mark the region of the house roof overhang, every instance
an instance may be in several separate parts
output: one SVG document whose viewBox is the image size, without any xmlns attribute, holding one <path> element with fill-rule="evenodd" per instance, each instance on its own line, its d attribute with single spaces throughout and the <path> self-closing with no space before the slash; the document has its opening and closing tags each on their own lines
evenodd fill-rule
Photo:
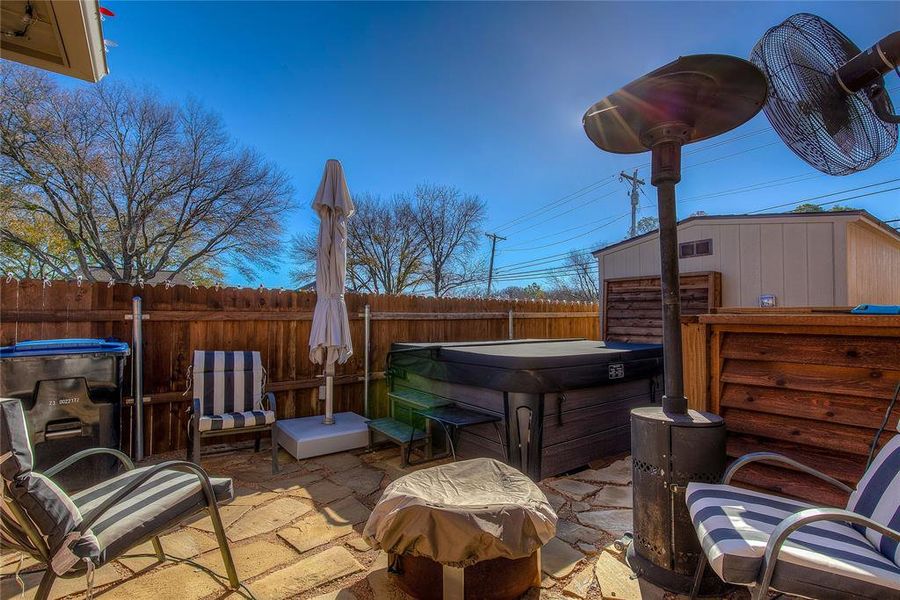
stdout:
<svg viewBox="0 0 900 600">
<path fill-rule="evenodd" d="M 0 57 L 13 61 L 91 82 L 97 82 L 109 73 L 104 45 L 98 0 L 4 0 L 0 6 L 0 27 L 3 33 L 0 37 Z"/>
</svg>

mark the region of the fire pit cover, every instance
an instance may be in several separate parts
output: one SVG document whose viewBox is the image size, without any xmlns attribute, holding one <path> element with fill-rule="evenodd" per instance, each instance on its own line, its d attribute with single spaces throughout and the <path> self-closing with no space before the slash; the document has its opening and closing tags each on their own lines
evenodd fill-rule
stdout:
<svg viewBox="0 0 900 600">
<path fill-rule="evenodd" d="M 447 566 L 466 567 L 482 561 L 499 558 L 516 559 L 530 556 L 555 535 L 557 516 L 542 491 L 525 475 L 511 467 L 492 459 L 478 458 L 421 470 L 402 477 L 389 485 L 369 518 L 364 530 L 364 535 L 369 544 L 390 553 L 426 557 Z"/>
</svg>

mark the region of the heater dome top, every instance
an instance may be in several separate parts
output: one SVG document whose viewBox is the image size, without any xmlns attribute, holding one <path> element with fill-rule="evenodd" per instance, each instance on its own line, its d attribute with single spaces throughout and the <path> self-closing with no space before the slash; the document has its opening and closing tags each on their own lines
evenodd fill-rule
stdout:
<svg viewBox="0 0 900 600">
<path fill-rule="evenodd" d="M 583 118 L 584 129 L 591 141 L 603 150 L 622 154 L 645 152 L 649 147 L 645 136 L 652 130 L 667 124 L 677 124 L 684 127 L 684 143 L 699 141 L 724 133 L 742 124 L 757 114 L 765 103 L 767 92 L 766 79 L 757 67 L 748 61 L 733 56 L 713 54 L 703 54 L 682 57 L 641 77 L 596 103 L 587 110 Z"/>
</svg>

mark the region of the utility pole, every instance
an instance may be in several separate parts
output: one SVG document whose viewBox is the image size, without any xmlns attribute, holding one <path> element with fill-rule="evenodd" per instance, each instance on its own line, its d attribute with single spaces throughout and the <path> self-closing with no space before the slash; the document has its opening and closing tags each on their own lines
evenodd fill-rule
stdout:
<svg viewBox="0 0 900 600">
<path fill-rule="evenodd" d="M 635 237 L 637 234 L 636 225 L 637 227 L 637 213 L 639 202 L 639 196 L 640 186 L 646 183 L 637 177 L 638 171 L 636 168 L 631 176 L 623 171 L 620 173 L 619 180 L 624 181 L 628 180 L 631 184 L 631 191 L 630 195 L 631 203 L 631 224 L 629 232 L 629 237 Z"/>
<path fill-rule="evenodd" d="M 492 240 L 491 249 L 491 253 L 487 286 L 487 296 L 490 297 L 491 293 L 494 261 L 496 245 L 497 241 L 506 241 L 505 237 L 498 236 L 496 233 L 492 233 L 485 236 Z"/>
</svg>

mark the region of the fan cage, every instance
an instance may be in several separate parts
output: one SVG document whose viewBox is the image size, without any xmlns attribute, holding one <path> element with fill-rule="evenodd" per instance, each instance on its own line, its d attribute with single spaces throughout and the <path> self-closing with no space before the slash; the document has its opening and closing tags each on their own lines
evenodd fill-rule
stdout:
<svg viewBox="0 0 900 600">
<path fill-rule="evenodd" d="M 896 147 L 898 139 L 897 125 L 883 121 L 876 116 L 872 104 L 864 90 L 849 95 L 839 87 L 834 74 L 837 69 L 859 52 L 859 48 L 827 21 L 815 15 L 802 13 L 793 16 L 768 31 L 753 49 L 750 59 L 766 76 L 769 90 L 764 112 L 775 130 L 792 151 L 815 168 L 830 175 L 846 175 L 868 169 L 891 154 Z M 887 98 L 888 110 L 893 110 Z"/>
</svg>

